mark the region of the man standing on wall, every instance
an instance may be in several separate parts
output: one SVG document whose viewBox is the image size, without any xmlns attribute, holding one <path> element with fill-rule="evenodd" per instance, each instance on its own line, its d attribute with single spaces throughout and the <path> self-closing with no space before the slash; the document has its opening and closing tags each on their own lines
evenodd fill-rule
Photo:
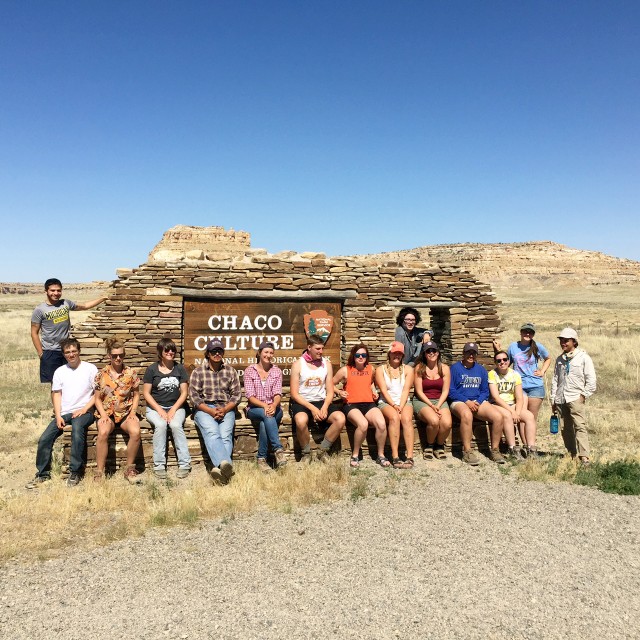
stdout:
<svg viewBox="0 0 640 640">
<path fill-rule="evenodd" d="M 562 436 L 565 445 L 572 457 L 578 456 L 580 461 L 584 465 L 588 465 L 590 455 L 585 406 L 586 400 L 596 391 L 596 374 L 592 359 L 584 349 L 578 347 L 578 334 L 574 329 L 567 327 L 562 330 L 558 337 L 562 353 L 556 358 L 551 392 L 552 408 L 554 413 L 559 410 L 562 416 Z"/>
<path fill-rule="evenodd" d="M 107 300 L 106 295 L 85 303 L 77 303 L 73 301 L 62 299 L 62 282 L 55 278 L 49 278 L 44 284 L 47 301 L 37 306 L 32 314 L 31 323 L 31 336 L 33 344 L 40 359 L 40 382 L 51 384 L 54 372 L 66 362 L 61 349 L 61 342 L 70 336 L 70 310 L 88 310 Z"/>
<path fill-rule="evenodd" d="M 234 367 L 223 362 L 224 350 L 223 343 L 215 338 L 208 343 L 205 352 L 206 361 L 191 373 L 189 388 L 189 397 L 195 411 L 194 421 L 202 436 L 209 456 L 213 464 L 210 474 L 213 481 L 219 484 L 227 484 L 233 473 L 231 458 L 233 447 L 233 432 L 235 424 L 235 410 L 241 398 L 241 388 L 238 374 Z"/>
<path fill-rule="evenodd" d="M 93 408 L 95 403 L 94 392 L 94 383 L 98 367 L 80 359 L 80 344 L 75 338 L 64 339 L 60 346 L 67 363 L 56 370 L 53 376 L 51 394 L 54 411 L 53 419 L 42 434 L 38 443 L 36 462 L 37 472 L 34 480 L 27 484 L 28 489 L 36 488 L 40 484 L 50 479 L 52 452 L 55 441 L 63 432 L 65 425 L 70 424 L 72 428 L 72 438 L 69 469 L 70 474 L 67 480 L 67 486 L 75 486 L 80 482 L 83 466 L 87 427 L 94 422 Z"/>
<path fill-rule="evenodd" d="M 310 436 L 309 426 L 312 421 L 326 429 L 323 440 L 316 454 L 318 460 L 326 462 L 331 448 L 345 426 L 345 416 L 342 410 L 331 403 L 334 393 L 332 362 L 322 356 L 325 343 L 316 335 L 312 335 L 308 338 L 307 347 L 302 357 L 292 365 L 290 380 L 290 391 L 291 395 L 290 412 L 295 425 L 297 438 L 302 450 L 302 461 L 311 463 Z"/>
</svg>

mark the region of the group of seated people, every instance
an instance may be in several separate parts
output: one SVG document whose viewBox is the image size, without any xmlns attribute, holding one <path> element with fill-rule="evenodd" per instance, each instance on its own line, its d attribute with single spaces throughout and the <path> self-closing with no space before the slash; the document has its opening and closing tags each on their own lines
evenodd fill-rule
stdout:
<svg viewBox="0 0 640 640">
<path fill-rule="evenodd" d="M 426 443 L 422 456 L 429 461 L 446 459 L 445 444 L 452 427 L 452 413 L 459 418 L 464 462 L 475 466 L 481 461 L 471 447 L 474 416 L 490 423 L 491 459 L 500 464 L 506 462 L 498 447 L 503 436 L 514 459 L 536 455 L 536 416 L 528 409 L 521 376 L 509 366 L 515 358 L 495 345 L 495 369 L 489 373 L 476 362 L 479 347 L 473 342 L 465 343 L 461 360 L 450 367 L 442 362 L 441 353 L 430 332 L 417 329 L 420 317 L 416 309 L 404 308 L 397 318 L 398 331 L 388 350 L 386 362 L 374 368 L 367 345 L 360 342 L 351 348 L 346 365 L 334 372 L 332 362 L 323 356 L 324 341 L 312 334 L 301 357 L 292 365 L 289 409 L 304 463 L 312 460 L 310 428 L 314 422 L 324 435 L 314 457 L 324 462 L 348 421 L 354 428 L 350 467 L 360 466 L 361 448 L 370 427 L 374 432 L 377 449 L 375 460 L 381 467 L 414 468 L 414 414 L 426 427 Z M 227 484 L 233 475 L 232 451 L 236 409 L 242 397 L 239 373 L 224 361 L 224 344 L 215 338 L 206 345 L 204 363 L 190 374 L 178 360 L 176 342 L 166 337 L 157 343 L 157 361 L 147 368 L 141 381 L 136 371 L 125 364 L 125 345 L 114 337 L 105 341 L 109 363 L 99 371 L 93 364 L 81 360 L 78 340 L 69 337 L 60 344 L 66 363 L 54 371 L 52 385 L 54 417 L 38 442 L 36 478 L 27 486 L 32 487 L 50 478 L 52 448 L 67 423 L 72 429 L 68 484 L 74 486 L 81 480 L 87 427 L 97 420 L 95 481 L 104 480 L 109 435 L 117 425 L 128 435 L 125 476 L 130 483 L 141 482 L 135 462 L 140 446 L 140 383 L 146 406 L 146 419 L 153 427 L 153 473 L 160 479 L 167 478 L 167 430 L 171 432 L 178 463 L 177 478 L 187 478 L 192 467 L 184 426 L 189 404 L 212 465 L 210 476 L 218 484 Z M 246 415 L 258 429 L 257 465 L 263 471 L 270 474 L 269 449 L 276 469 L 288 464 L 278 432 L 283 415 L 282 370 L 274 363 L 275 345 L 264 341 L 257 350 L 256 361 L 244 370 L 244 394 L 247 400 Z M 519 428 L 523 450 L 515 446 L 515 428 Z M 400 455 L 400 433 L 405 445 L 404 459 Z M 390 446 L 391 460 L 384 455 L 387 440 Z"/>
</svg>

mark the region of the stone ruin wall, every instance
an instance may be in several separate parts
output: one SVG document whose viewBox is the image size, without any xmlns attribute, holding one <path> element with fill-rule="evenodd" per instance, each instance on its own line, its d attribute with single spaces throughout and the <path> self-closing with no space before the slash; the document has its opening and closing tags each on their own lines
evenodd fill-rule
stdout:
<svg viewBox="0 0 640 640">
<path fill-rule="evenodd" d="M 425 266 L 424 262 L 404 263 L 328 258 L 323 254 L 293 254 L 271 255 L 261 250 L 248 249 L 230 259 L 216 260 L 214 253 L 197 260 L 183 257 L 173 262 L 150 261 L 136 269 L 121 269 L 107 293 L 108 299 L 83 323 L 75 327 L 72 334 L 80 340 L 84 358 L 100 367 L 106 362 L 103 343 L 106 336 L 115 335 L 126 342 L 127 364 L 138 368 L 141 373 L 156 359 L 156 343 L 164 336 L 172 337 L 183 353 L 183 298 L 175 289 L 215 293 L 219 300 L 221 292 L 228 291 L 230 296 L 246 294 L 258 299 L 262 295 L 287 297 L 298 294 L 303 301 L 305 292 L 318 297 L 324 291 L 331 300 L 343 295 L 341 362 L 345 362 L 351 346 L 361 340 L 367 344 L 374 364 L 384 363 L 388 346 L 394 337 L 395 318 L 402 303 L 418 307 L 423 315 L 423 327 L 431 323 L 451 360 L 457 359 L 465 342 L 470 339 L 479 343 L 481 363 L 490 364 L 493 355 L 492 340 L 499 329 L 498 302 L 487 285 L 479 282 L 469 273 L 456 266 Z M 242 412 L 237 411 L 234 458 L 253 458 L 258 447 L 255 431 Z M 203 461 L 201 442 L 192 420 L 188 419 L 185 428 L 194 464 Z M 291 429 L 291 421 L 286 410 L 280 433 L 285 451 L 292 455 L 297 445 Z M 152 457 L 151 430 L 143 421 L 141 468 L 148 465 Z M 115 450 L 110 463 L 114 469 L 123 464 L 125 444 L 120 433 L 110 443 Z M 95 424 L 88 433 L 88 467 L 95 463 Z M 344 433 L 339 444 L 343 449 L 349 447 L 349 435 Z M 175 466 L 175 453 L 169 445 L 168 464 Z M 65 461 L 69 456 L 70 437 L 65 433 Z M 289 398 L 285 389 L 284 405 Z"/>
</svg>

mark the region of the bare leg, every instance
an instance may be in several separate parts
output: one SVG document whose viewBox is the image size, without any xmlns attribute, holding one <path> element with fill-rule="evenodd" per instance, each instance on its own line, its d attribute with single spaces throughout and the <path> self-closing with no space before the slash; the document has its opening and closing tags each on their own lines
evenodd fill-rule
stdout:
<svg viewBox="0 0 640 640">
<path fill-rule="evenodd" d="M 388 405 L 386 405 L 381 409 L 388 426 L 388 433 L 392 455 L 392 459 L 399 458 L 399 453 L 400 425 L 401 418 L 397 411 Z M 406 435 L 405 437 L 405 444 L 406 442 Z"/>
<path fill-rule="evenodd" d="M 473 414 L 467 405 L 462 402 L 456 402 L 452 408 L 452 413 L 458 417 L 460 421 L 460 436 L 464 452 L 471 450 L 472 429 L 473 421 Z"/>
<path fill-rule="evenodd" d="M 354 445 L 352 453 L 352 457 L 359 457 L 361 445 L 364 440 L 365 439 L 368 427 L 368 422 L 359 409 L 352 409 L 347 415 L 348 420 L 356 427 L 354 434 Z"/>
<path fill-rule="evenodd" d="M 411 405 L 407 404 L 403 409 L 400 416 L 402 427 L 403 436 L 405 444 L 407 458 L 413 458 L 414 452 L 414 436 L 413 409 Z M 397 452 L 394 456 L 397 457 Z"/>
<path fill-rule="evenodd" d="M 375 436 L 379 457 L 384 457 L 384 450 L 387 438 L 387 429 L 384 417 L 381 411 L 376 406 L 366 413 L 365 417 L 369 425 L 373 426 L 375 429 Z"/>
<path fill-rule="evenodd" d="M 141 440 L 140 429 L 140 425 L 138 417 L 130 414 L 121 424 L 120 428 L 129 435 L 129 441 L 127 447 L 127 467 L 133 466 L 139 450 Z"/>
<path fill-rule="evenodd" d="M 108 439 L 115 426 L 114 422 L 109 418 L 100 418 L 97 423 L 98 433 L 96 443 L 96 472 L 104 474 L 108 452 Z"/>
</svg>

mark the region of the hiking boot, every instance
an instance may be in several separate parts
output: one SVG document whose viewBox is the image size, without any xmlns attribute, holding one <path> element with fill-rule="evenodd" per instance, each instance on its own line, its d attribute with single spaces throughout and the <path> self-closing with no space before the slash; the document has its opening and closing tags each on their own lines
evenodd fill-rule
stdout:
<svg viewBox="0 0 640 640">
<path fill-rule="evenodd" d="M 72 472 L 68 477 L 66 483 L 68 487 L 73 487 L 78 485 L 81 480 L 81 478 L 80 474 Z"/>
<path fill-rule="evenodd" d="M 276 467 L 279 468 L 284 466 L 287 464 L 287 460 L 283 449 L 281 448 L 275 451 L 274 455 L 276 463 Z"/>
<path fill-rule="evenodd" d="M 34 478 L 29 482 L 25 486 L 26 489 L 35 489 L 45 482 L 50 481 L 50 476 L 41 476 L 36 474 Z"/>
<path fill-rule="evenodd" d="M 303 451 L 301 455 L 301 457 L 300 462 L 304 464 L 311 464 L 312 462 L 312 455 L 311 451 L 307 452 Z"/>
<path fill-rule="evenodd" d="M 316 450 L 315 454 L 316 460 L 325 464 L 329 462 L 329 450 L 328 450 L 321 447 Z"/>
<path fill-rule="evenodd" d="M 490 459 L 497 464 L 501 464 L 501 465 L 506 463 L 506 459 L 504 457 L 500 452 L 498 449 L 491 449 L 490 454 Z"/>
<path fill-rule="evenodd" d="M 259 470 L 260 471 L 265 474 L 270 474 L 273 470 L 264 458 L 257 458 L 257 466 Z"/>
<path fill-rule="evenodd" d="M 188 468 L 179 468 L 175 476 L 179 479 L 183 479 L 188 477 L 192 469 Z"/>
<path fill-rule="evenodd" d="M 527 451 L 527 458 L 530 459 L 535 459 L 539 458 L 537 449 L 534 447 L 529 447 Z"/>
<path fill-rule="evenodd" d="M 220 470 L 223 477 L 224 484 L 228 483 L 234 473 L 232 464 L 229 461 L 223 460 L 220 465 Z"/>
<path fill-rule="evenodd" d="M 135 467 L 133 465 L 126 468 L 124 472 L 124 476 L 127 481 L 131 484 L 140 484 L 142 481 Z"/>
<path fill-rule="evenodd" d="M 154 469 L 154 473 L 155 477 L 162 480 L 167 479 L 168 475 L 166 469 Z"/>
<path fill-rule="evenodd" d="M 520 462 L 524 460 L 525 459 L 519 447 L 514 446 L 509 448 L 509 454 L 516 462 Z"/>
<path fill-rule="evenodd" d="M 210 470 L 209 474 L 212 480 L 215 484 L 224 484 L 224 478 L 222 474 L 220 469 L 218 467 L 214 467 Z"/>
<path fill-rule="evenodd" d="M 480 464 L 480 460 L 477 454 L 473 450 L 463 451 L 462 461 L 472 466 L 477 466 Z"/>
</svg>

